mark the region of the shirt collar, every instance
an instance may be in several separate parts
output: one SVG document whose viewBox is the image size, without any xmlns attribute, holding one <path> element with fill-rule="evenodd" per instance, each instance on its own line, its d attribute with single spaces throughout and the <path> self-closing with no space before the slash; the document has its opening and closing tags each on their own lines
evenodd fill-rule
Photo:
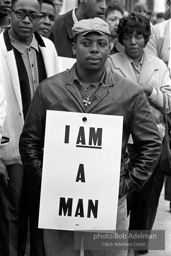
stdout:
<svg viewBox="0 0 171 256">
<path fill-rule="evenodd" d="M 76 16 L 76 11 L 75 13 L 76 8 L 74 8 L 72 12 L 72 16 L 74 24 L 78 22 L 78 20 Z"/>
<path fill-rule="evenodd" d="M 73 81 L 77 81 L 79 84 L 80 86 L 81 84 L 81 83 L 77 74 L 76 67 L 76 66 L 75 64 L 73 71 Z M 92 85 L 97 86 L 102 84 L 103 83 L 104 83 L 106 75 L 106 68 L 100 80 L 101 81 L 96 84 L 90 83 Z"/>
<path fill-rule="evenodd" d="M 4 25 L 6 26 L 0 26 L 0 34 L 2 32 L 10 26 L 8 25 Z"/>
<path fill-rule="evenodd" d="M 38 44 L 37 40 L 36 39 L 34 33 L 32 39 L 32 40 L 29 46 L 26 45 L 21 43 L 13 38 L 10 34 L 9 34 L 11 42 L 12 45 L 22 54 L 23 54 L 25 50 L 31 47 L 36 50 L 39 51 Z"/>
<path fill-rule="evenodd" d="M 142 65 L 144 57 L 144 52 L 142 56 L 142 57 L 139 63 L 139 65 Z M 133 65 L 135 66 L 135 64 L 133 60 L 134 59 L 131 59 L 128 55 L 128 58 Z"/>
<path fill-rule="evenodd" d="M 104 72 L 104 76 L 103 80 L 100 81 L 103 81 L 103 86 L 111 87 L 115 85 L 118 81 L 118 74 L 110 69 L 109 67 L 106 67 Z M 68 86 L 72 86 L 74 83 L 74 78 L 76 83 L 75 69 L 76 65 L 76 62 L 71 68 L 71 69 L 66 70 L 66 83 Z M 78 79 L 78 77 L 76 78 Z M 76 80 L 78 81 L 80 80 Z"/>
</svg>

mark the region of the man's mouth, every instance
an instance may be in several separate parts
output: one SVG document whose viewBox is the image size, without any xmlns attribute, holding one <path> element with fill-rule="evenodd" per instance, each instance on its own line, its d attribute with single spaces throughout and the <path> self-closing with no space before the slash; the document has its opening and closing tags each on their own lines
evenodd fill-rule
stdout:
<svg viewBox="0 0 171 256">
<path fill-rule="evenodd" d="M 103 12 L 99 13 L 98 12 L 98 17 L 103 18 L 104 18 L 105 13 Z"/>
</svg>

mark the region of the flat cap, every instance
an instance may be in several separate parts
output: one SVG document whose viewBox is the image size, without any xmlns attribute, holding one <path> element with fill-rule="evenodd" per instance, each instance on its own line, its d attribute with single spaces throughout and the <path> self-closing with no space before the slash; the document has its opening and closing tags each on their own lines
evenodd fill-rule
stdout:
<svg viewBox="0 0 171 256">
<path fill-rule="evenodd" d="M 109 26 L 105 21 L 100 18 L 96 18 L 98 17 L 94 18 L 86 19 L 81 20 L 74 24 L 73 29 L 72 27 L 73 35 L 75 36 L 79 34 L 85 35 L 86 34 L 92 32 L 97 32 L 101 34 L 105 34 L 110 35 Z"/>
</svg>

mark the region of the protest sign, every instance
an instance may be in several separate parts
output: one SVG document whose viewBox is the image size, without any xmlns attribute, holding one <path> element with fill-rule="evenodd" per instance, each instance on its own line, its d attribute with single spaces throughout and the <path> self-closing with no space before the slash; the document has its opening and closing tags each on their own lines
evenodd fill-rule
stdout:
<svg viewBox="0 0 171 256">
<path fill-rule="evenodd" d="M 121 154 L 123 117 L 117 116 L 101 115 L 82 113 L 76 113 L 57 111 L 47 111 L 43 169 L 40 207 L 39 220 L 39 228 L 52 229 L 75 230 L 111 230 L 116 228 L 116 220 L 118 200 Z"/>
</svg>

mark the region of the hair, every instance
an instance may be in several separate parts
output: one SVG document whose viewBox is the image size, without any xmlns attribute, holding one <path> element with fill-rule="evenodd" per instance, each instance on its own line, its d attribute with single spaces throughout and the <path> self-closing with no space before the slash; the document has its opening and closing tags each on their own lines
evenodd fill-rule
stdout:
<svg viewBox="0 0 171 256">
<path fill-rule="evenodd" d="M 19 0 L 12 0 L 11 3 L 11 7 L 15 6 L 13 5 Z M 42 0 L 37 0 L 37 1 L 40 5 L 41 7 L 42 3 Z M 30 0 L 28 0 L 28 1 L 29 1 Z"/>
<path fill-rule="evenodd" d="M 156 18 L 164 18 L 164 13 L 162 12 L 160 12 L 156 14 Z"/>
<path fill-rule="evenodd" d="M 125 17 L 121 19 L 119 23 L 117 32 L 119 41 L 122 45 L 124 33 L 125 34 L 131 34 L 135 31 L 139 34 L 143 34 L 143 36 L 145 40 L 145 46 L 147 43 L 151 35 L 151 28 L 150 23 L 148 19 L 142 15 L 133 13 L 127 16 L 129 17 Z"/>
<path fill-rule="evenodd" d="M 124 15 L 124 10 L 125 12 L 123 5 L 122 7 L 121 3 L 117 2 L 109 2 L 107 9 L 105 13 L 105 17 L 107 17 L 109 13 L 113 11 L 113 10 L 117 10 L 118 11 L 123 15 Z"/>
<path fill-rule="evenodd" d="M 164 18 L 165 20 L 169 20 L 171 17 L 171 10 L 169 9 L 168 8 L 164 14 Z"/>
<path fill-rule="evenodd" d="M 54 0 L 42 0 L 42 4 L 45 3 L 53 6 L 54 10 L 55 9 L 55 5 L 53 1 Z"/>
</svg>

